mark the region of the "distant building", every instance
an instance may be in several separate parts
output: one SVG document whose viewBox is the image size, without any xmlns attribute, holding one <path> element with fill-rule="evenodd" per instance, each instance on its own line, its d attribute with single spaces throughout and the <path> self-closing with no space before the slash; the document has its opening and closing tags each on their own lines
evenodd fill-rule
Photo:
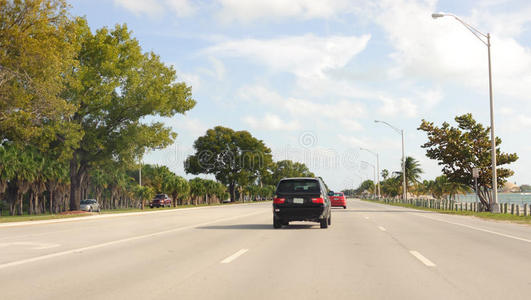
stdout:
<svg viewBox="0 0 531 300">
<path fill-rule="evenodd" d="M 503 187 L 502 190 L 503 193 L 517 193 L 521 191 L 519 185 L 518 187 L 515 183 L 507 182 L 506 182 Z"/>
</svg>

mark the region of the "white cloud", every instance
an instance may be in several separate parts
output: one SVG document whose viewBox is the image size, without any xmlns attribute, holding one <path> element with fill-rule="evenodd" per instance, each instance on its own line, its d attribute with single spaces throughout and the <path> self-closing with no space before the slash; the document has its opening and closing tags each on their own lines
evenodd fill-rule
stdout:
<svg viewBox="0 0 531 300">
<path fill-rule="evenodd" d="M 221 6 L 221 10 L 218 15 L 220 19 L 226 22 L 235 21 L 248 22 L 259 19 L 294 19 L 312 19 L 316 18 L 325 19 L 331 18 L 343 13 L 350 11 L 354 8 L 354 4 L 352 0 L 251 0 L 217 0 Z"/>
<path fill-rule="evenodd" d="M 175 129 L 180 133 L 185 133 L 193 137 L 197 137 L 203 135 L 207 131 L 208 127 L 202 120 L 196 118 L 192 118 L 187 116 L 178 116 L 180 117 L 175 117 L 166 122 L 165 123 L 171 126 Z"/>
<path fill-rule="evenodd" d="M 114 3 L 119 6 L 123 7 L 128 10 L 137 15 L 147 15 L 152 17 L 159 16 L 163 14 L 168 11 L 179 17 L 183 17 L 192 15 L 197 9 L 189 0 L 153 0 L 149 1 L 143 0 L 114 0 Z"/>
<path fill-rule="evenodd" d="M 514 133 L 519 132 L 528 132 L 531 128 L 531 117 L 528 117 L 530 116 L 519 113 L 515 114 L 508 115 L 506 123 L 501 123 L 501 128 L 505 129 L 510 132 Z"/>
<path fill-rule="evenodd" d="M 167 0 L 163 1 L 165 2 L 172 12 L 176 15 L 180 17 L 183 17 L 192 15 L 196 11 L 196 7 L 188 0 Z"/>
<path fill-rule="evenodd" d="M 366 110 L 363 104 L 345 100 L 327 103 L 323 103 L 313 102 L 308 100 L 291 97 L 284 97 L 273 91 L 261 86 L 249 86 L 244 88 L 240 89 L 239 94 L 243 99 L 260 102 L 260 103 L 274 107 L 275 109 L 285 111 L 291 114 L 293 118 L 303 118 L 309 116 L 323 116 L 327 118 L 327 123 L 334 124 L 341 124 L 343 129 L 348 130 L 359 130 L 363 128 L 355 119 L 365 118 Z"/>
<path fill-rule="evenodd" d="M 159 1 L 132 0 L 114 0 L 114 3 L 119 6 L 123 7 L 137 15 L 145 14 L 148 15 L 153 16 L 161 14 L 164 10 Z"/>
<path fill-rule="evenodd" d="M 417 106 L 410 100 L 406 98 L 393 99 L 389 97 L 384 96 L 380 96 L 379 98 L 383 105 L 379 108 L 379 113 L 384 116 L 391 116 L 404 115 L 408 117 L 415 117 L 417 114 Z"/>
<path fill-rule="evenodd" d="M 190 85 L 195 93 L 200 88 L 201 84 L 201 78 L 197 74 L 178 71 L 176 71 L 177 77 L 177 81 L 180 82 L 185 82 L 189 87 Z"/>
<path fill-rule="evenodd" d="M 504 5 L 511 5 L 515 11 L 499 13 L 491 13 L 491 11 L 497 11 L 497 7 L 493 5 L 477 10 L 473 11 L 472 18 L 473 21 L 481 22 L 490 28 L 490 30 L 494 35 L 509 36 L 513 37 L 518 36 L 525 31 L 526 27 L 531 20 L 531 7 L 528 2 L 526 7 L 518 7 L 513 3 L 504 3 Z M 497 6 L 502 3 L 496 3 Z"/>
<path fill-rule="evenodd" d="M 419 90 L 416 94 L 422 104 L 424 109 L 427 110 L 434 108 L 443 98 L 443 94 L 442 89 L 439 88 L 435 89 Z"/>
<path fill-rule="evenodd" d="M 360 147 L 368 149 L 400 149 L 401 143 L 399 139 L 397 138 L 390 139 L 381 137 L 377 137 L 376 139 L 372 138 L 354 136 L 350 135 L 341 134 L 337 134 L 338 140 L 343 144 L 351 148 L 355 149 L 359 149 Z"/>
<path fill-rule="evenodd" d="M 371 15 L 384 30 L 395 51 L 392 56 L 396 63 L 395 67 L 388 74 L 397 79 L 405 78 L 430 79 L 437 81 L 452 81 L 472 87 L 482 93 L 488 93 L 487 48 L 464 27 L 454 19 L 450 17 L 433 20 L 430 15 L 435 9 L 435 1 L 382 0 Z M 524 99 L 531 91 L 531 49 L 520 44 L 509 33 L 520 33 L 523 26 L 531 17 L 522 18 L 516 22 L 515 29 L 507 30 L 493 36 L 491 40 L 492 44 L 492 55 L 494 92 Z M 495 15 L 482 15 L 477 13 L 474 18 L 462 16 L 464 20 L 474 25 L 483 23 L 476 19 L 485 20 L 483 28 L 493 29 L 507 17 L 502 16 L 498 19 Z"/>
<path fill-rule="evenodd" d="M 279 130 L 288 131 L 297 130 L 301 128 L 300 123 L 296 120 L 287 121 L 274 114 L 266 114 L 262 119 L 249 116 L 242 118 L 243 122 L 250 126 L 254 129 L 263 130 L 271 130 L 275 131 Z"/>
<path fill-rule="evenodd" d="M 210 56 L 206 59 L 211 62 L 211 68 L 200 68 L 199 71 L 203 73 L 220 81 L 224 79 L 226 74 L 226 68 L 223 62 L 220 60 L 212 56 Z"/>
<path fill-rule="evenodd" d="M 370 35 L 364 35 L 360 37 L 354 36 L 340 36 L 320 37 L 310 34 L 306 35 L 280 38 L 266 40 L 252 39 L 233 40 L 220 43 L 206 50 L 207 53 L 216 54 L 231 57 L 243 57 L 248 59 L 257 63 L 263 64 L 276 71 L 282 71 L 305 77 L 312 75 L 323 77 L 326 70 L 343 67 L 356 55 L 365 49 L 370 38 Z"/>
</svg>

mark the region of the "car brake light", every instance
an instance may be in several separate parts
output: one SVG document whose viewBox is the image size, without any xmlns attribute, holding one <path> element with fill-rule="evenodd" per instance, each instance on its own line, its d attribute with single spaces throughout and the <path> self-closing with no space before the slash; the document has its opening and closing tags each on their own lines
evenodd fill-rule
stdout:
<svg viewBox="0 0 531 300">
<path fill-rule="evenodd" d="M 318 204 L 324 204 L 324 199 L 322 198 L 312 198 L 312 202 Z"/>
<path fill-rule="evenodd" d="M 273 203 L 276 204 L 281 204 L 285 203 L 285 198 L 274 198 L 274 199 Z"/>
</svg>

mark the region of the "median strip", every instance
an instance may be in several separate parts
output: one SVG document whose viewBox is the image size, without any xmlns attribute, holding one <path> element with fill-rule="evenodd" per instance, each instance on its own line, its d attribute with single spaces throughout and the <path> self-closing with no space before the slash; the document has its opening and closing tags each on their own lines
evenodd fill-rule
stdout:
<svg viewBox="0 0 531 300">
<path fill-rule="evenodd" d="M 221 263 L 226 264 L 227 264 L 233 261 L 248 251 L 248 249 L 242 249 L 237 252 L 221 261 Z"/>
</svg>

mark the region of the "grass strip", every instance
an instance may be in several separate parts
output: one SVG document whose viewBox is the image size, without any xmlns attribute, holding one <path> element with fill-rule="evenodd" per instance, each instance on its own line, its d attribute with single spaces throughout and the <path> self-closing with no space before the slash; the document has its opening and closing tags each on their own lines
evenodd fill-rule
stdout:
<svg viewBox="0 0 531 300">
<path fill-rule="evenodd" d="M 359 199 L 364 201 L 383 204 L 388 205 L 409 208 L 419 210 L 430 211 L 445 214 L 471 216 L 477 217 L 483 219 L 502 221 L 507 221 L 515 223 L 531 225 L 531 216 L 520 216 L 508 214 L 499 213 L 466 211 L 444 210 L 432 208 L 421 207 L 409 204 L 397 203 L 385 203 L 384 201 L 364 199 Z"/>
</svg>

